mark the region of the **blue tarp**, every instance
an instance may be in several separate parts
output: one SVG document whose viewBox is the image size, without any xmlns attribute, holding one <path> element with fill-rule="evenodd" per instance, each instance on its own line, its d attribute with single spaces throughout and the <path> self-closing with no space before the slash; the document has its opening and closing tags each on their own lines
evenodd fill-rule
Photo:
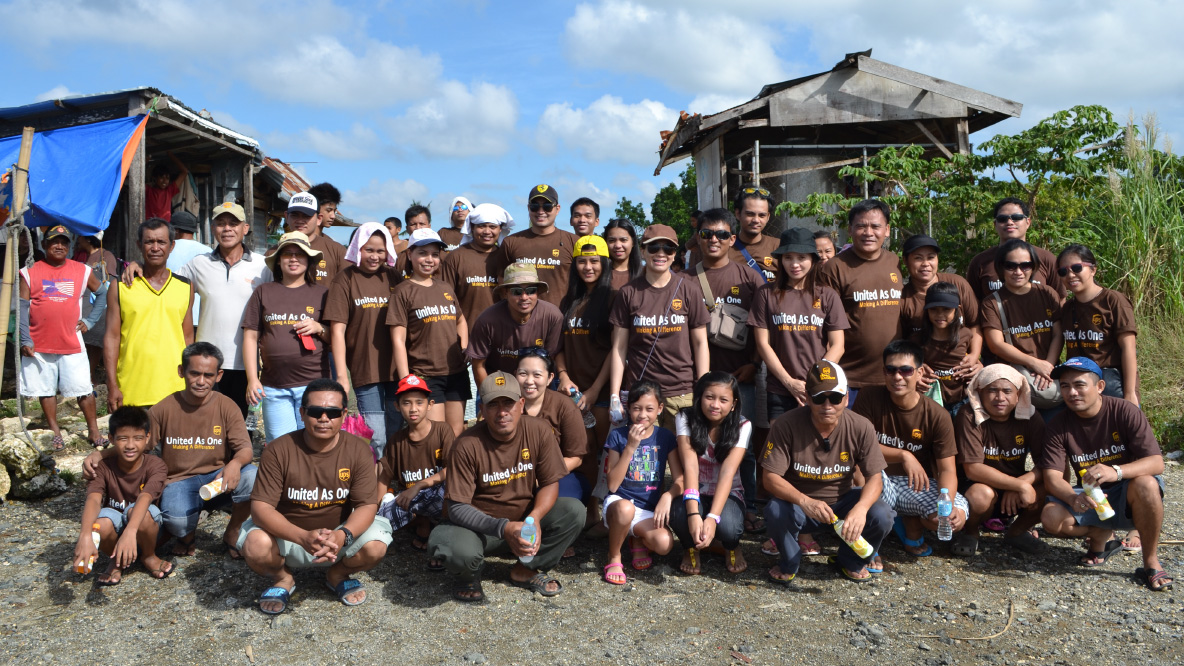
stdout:
<svg viewBox="0 0 1184 666">
<path fill-rule="evenodd" d="M 118 197 L 132 157 L 143 136 L 147 116 L 134 116 L 101 122 L 41 132 L 34 135 L 29 168 L 29 209 L 24 216 L 24 224 L 32 228 L 61 224 L 81 235 L 90 235 L 106 228 Z M 21 139 L 20 135 L 0 140 L 0 169 L 8 169 L 17 162 Z"/>
</svg>

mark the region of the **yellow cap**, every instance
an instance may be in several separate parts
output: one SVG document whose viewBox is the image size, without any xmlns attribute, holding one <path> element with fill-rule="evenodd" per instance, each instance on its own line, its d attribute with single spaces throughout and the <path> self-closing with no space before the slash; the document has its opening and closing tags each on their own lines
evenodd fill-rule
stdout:
<svg viewBox="0 0 1184 666">
<path fill-rule="evenodd" d="M 602 238 L 594 235 L 587 235 L 579 238 L 575 243 L 572 253 L 573 258 L 585 256 L 594 256 L 609 257 L 606 241 Z"/>
</svg>

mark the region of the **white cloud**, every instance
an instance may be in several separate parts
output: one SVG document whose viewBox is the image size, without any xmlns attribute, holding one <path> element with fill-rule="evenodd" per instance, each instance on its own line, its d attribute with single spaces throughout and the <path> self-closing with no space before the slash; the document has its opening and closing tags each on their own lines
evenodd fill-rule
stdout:
<svg viewBox="0 0 1184 666">
<path fill-rule="evenodd" d="M 397 146 L 409 146 L 430 157 L 468 157 L 501 155 L 508 151 L 518 116 L 518 100 L 508 87 L 486 83 L 476 83 L 471 88 L 455 81 L 444 81 L 431 98 L 410 108 L 403 114 L 387 121 L 386 125 Z"/>
<path fill-rule="evenodd" d="M 552 104 L 546 107 L 540 119 L 537 136 L 540 147 L 545 153 L 554 153 L 562 147 L 580 152 L 586 159 L 651 165 L 655 162 L 660 131 L 672 129 L 679 113 L 656 101 L 646 99 L 634 104 L 626 104 L 617 96 L 605 95 L 591 103 L 586 109 L 573 108 L 570 103 Z"/>
<path fill-rule="evenodd" d="M 429 187 L 413 179 L 400 180 L 394 179 L 383 180 L 373 179 L 364 187 L 359 190 L 347 190 L 343 195 L 343 209 L 352 215 L 357 222 L 380 221 L 390 216 L 402 217 L 405 210 L 413 200 L 424 201 L 428 198 Z"/>
<path fill-rule="evenodd" d="M 687 111 L 692 114 L 711 115 L 733 107 L 751 100 L 759 91 L 759 87 L 752 89 L 748 94 L 742 95 L 701 94 L 692 99 L 687 105 Z"/>
<path fill-rule="evenodd" d="M 43 93 L 36 95 L 34 99 L 35 102 L 40 102 L 80 96 L 80 93 L 72 91 L 65 85 L 58 85 Z"/>
<path fill-rule="evenodd" d="M 239 120 L 228 112 L 219 110 L 208 110 L 211 116 L 213 121 L 236 132 L 255 138 L 261 134 L 255 126 Z"/>
</svg>

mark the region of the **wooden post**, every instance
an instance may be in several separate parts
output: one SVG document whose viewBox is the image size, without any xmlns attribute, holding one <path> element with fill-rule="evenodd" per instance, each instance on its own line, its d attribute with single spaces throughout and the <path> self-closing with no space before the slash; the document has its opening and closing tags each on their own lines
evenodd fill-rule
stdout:
<svg viewBox="0 0 1184 666">
<path fill-rule="evenodd" d="M 248 159 L 243 168 L 243 204 L 246 221 L 249 230 L 253 230 L 254 204 L 253 166 L 250 160 Z M 266 238 L 263 242 L 266 243 Z"/>
<path fill-rule="evenodd" d="M 145 134 L 138 144 L 137 148 L 130 165 L 127 181 L 127 211 L 128 227 L 125 231 L 124 238 L 124 256 L 129 261 L 142 262 L 136 236 L 140 224 L 145 220 L 146 170 L 146 148 L 147 138 Z"/>
<path fill-rule="evenodd" d="M 12 298 L 19 258 L 19 248 L 20 236 L 16 231 L 19 226 L 23 224 L 23 211 L 26 201 L 28 174 L 34 131 L 33 127 L 24 127 L 18 157 L 17 167 L 13 175 L 13 212 L 15 219 L 8 225 L 10 232 L 6 249 L 3 280 L 0 284 L 0 384 L 2 384 L 3 372 L 7 346 L 8 328 L 12 310 Z M 17 335 L 19 342 L 19 325 Z"/>
</svg>

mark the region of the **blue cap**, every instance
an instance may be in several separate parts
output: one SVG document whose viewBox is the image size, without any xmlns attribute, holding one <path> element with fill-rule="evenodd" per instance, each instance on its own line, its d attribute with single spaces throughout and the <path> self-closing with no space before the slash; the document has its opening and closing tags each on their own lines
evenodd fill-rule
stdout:
<svg viewBox="0 0 1184 666">
<path fill-rule="evenodd" d="M 1082 357 L 1071 357 L 1052 371 L 1051 376 L 1053 379 L 1057 379 L 1066 371 L 1090 372 L 1102 378 L 1103 374 L 1101 369 L 1096 362 L 1088 358 Z"/>
</svg>

